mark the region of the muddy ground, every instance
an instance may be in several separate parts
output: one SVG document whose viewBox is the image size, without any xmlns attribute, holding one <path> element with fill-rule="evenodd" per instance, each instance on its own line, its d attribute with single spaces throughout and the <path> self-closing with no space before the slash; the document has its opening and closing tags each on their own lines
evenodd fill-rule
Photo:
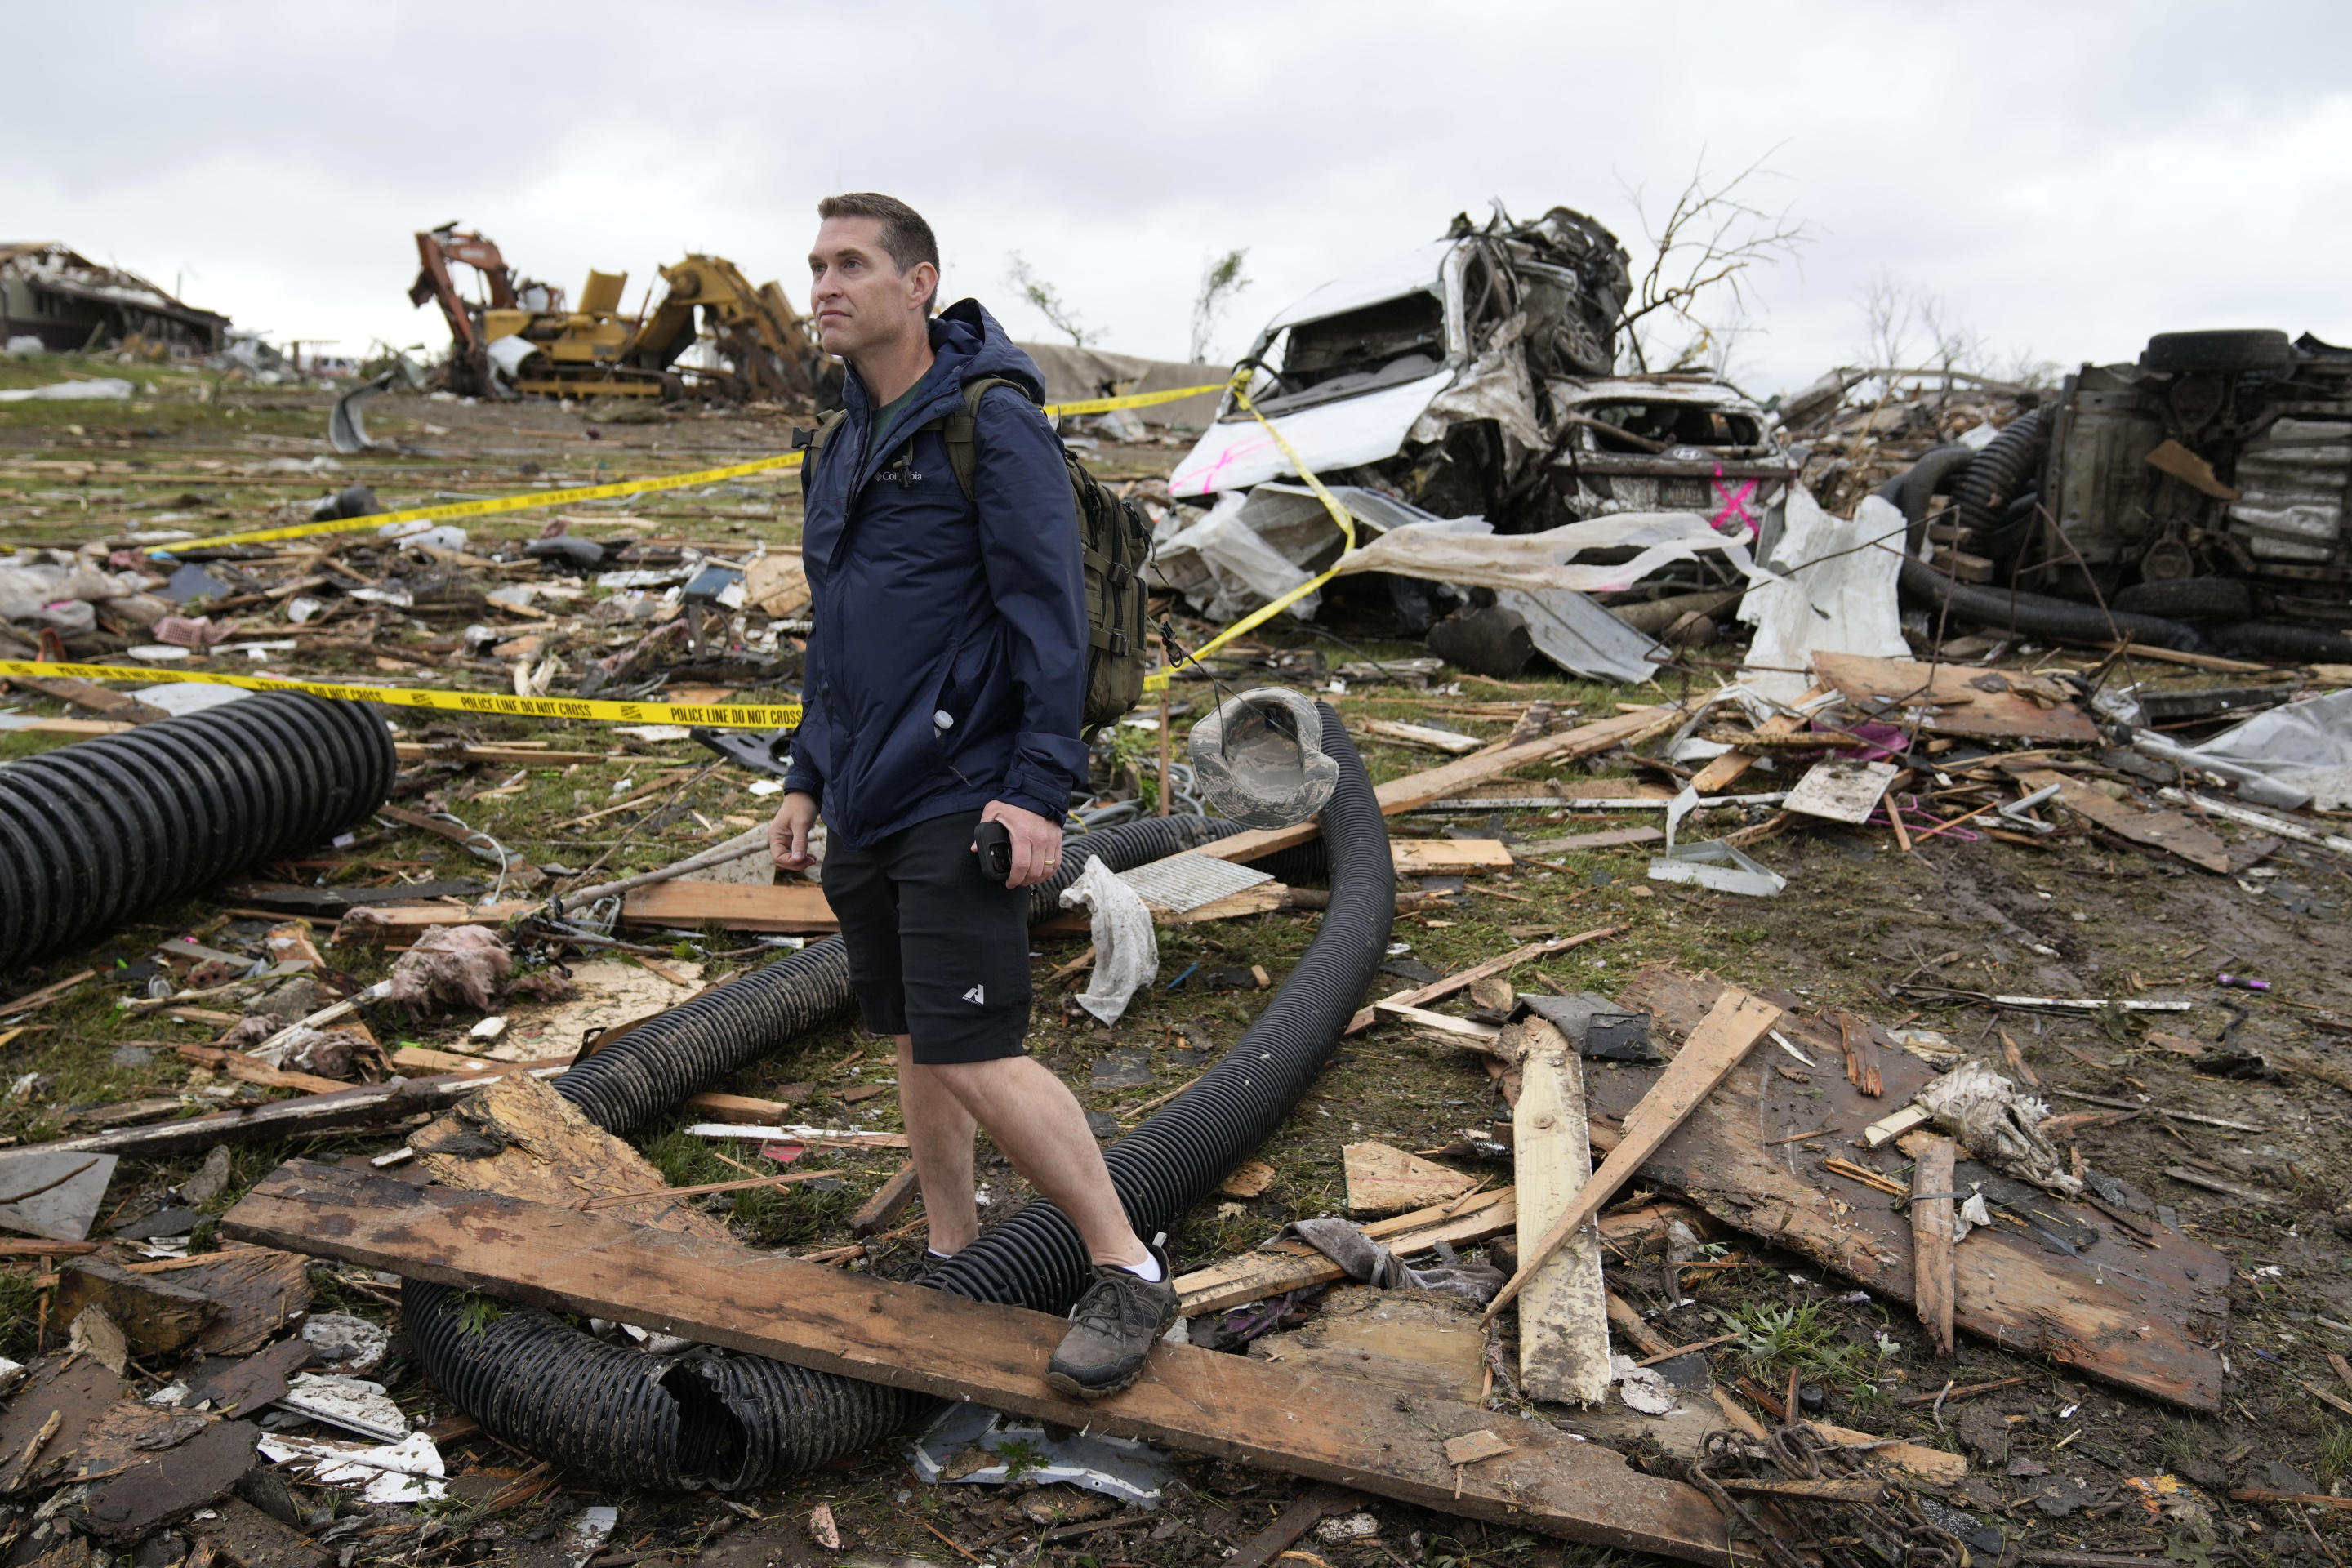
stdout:
<svg viewBox="0 0 2352 1568">
<path fill-rule="evenodd" d="M 1551 853 L 1543 839 L 1655 818 L 1513 812 L 1480 818 L 1402 817 L 1398 834 L 1510 835 L 1554 867 L 1469 880 L 1453 905 L 1398 920 L 1390 990 L 1487 958 L 1542 931 L 1625 931 L 1516 973 L 1521 988 L 1606 991 L 1653 961 L 1947 1035 L 1998 1064 L 2006 1029 L 2052 1095 L 2066 1089 L 2261 1125 L 2252 1135 L 2142 1115 L 2077 1139 L 2091 1166 L 2136 1184 L 2233 1262 L 2227 1394 L 2218 1413 L 2186 1414 L 1969 1340 L 1940 1362 L 1900 1304 L 1847 1301 L 1848 1283 L 1720 1233 L 1748 1261 L 1688 1285 L 1689 1305 L 1664 1302 L 1654 1268 L 1612 1279 L 1676 1343 L 1740 1332 L 1708 1353 L 1719 1381 L 1742 1373 L 1777 1389 L 1795 1367 L 1840 1424 L 1969 1452 L 1973 1473 L 1948 1496 L 2021 1552 L 2089 1551 L 2252 1562 L 2342 1559 L 2347 1515 L 2230 1501 L 2232 1485 L 2333 1493 L 2352 1468 L 2352 1417 L 2313 1391 L 2352 1396 L 2331 1355 L 2352 1353 L 2352 1271 L 2345 1089 L 2290 1070 L 2273 1082 L 2205 1079 L 2145 1031 L 1915 996 L 1905 985 L 1992 993 L 2187 998 L 2192 1011 L 2152 1019 L 2155 1030 L 2347 1068 L 2347 864 L 2291 847 L 2227 878 L 2074 826 L 2040 845 L 1936 838 L 1906 854 L 1883 831 L 1797 826 L 1750 851 L 1790 880 L 1778 900 L 1718 896 L 1645 881 L 1646 849 Z M 693 468 L 732 453 L 782 450 L 788 417 L 376 400 L 368 426 L 432 455 L 345 459 L 331 474 L 268 475 L 248 466 L 323 454 L 324 395 L 107 362 L 84 368 L 142 381 L 136 403 L 0 406 L 0 545 L 73 544 L 156 526 L 217 531 L 366 478 L 389 503 Z M 755 1565 L 863 1557 L 1110 1566 L 1215 1562 L 1305 1489 L 1287 1478 L 1188 1460 L 1168 1509 L 1061 1538 L 1054 1530 L 1118 1511 L 1068 1488 L 925 1487 L 888 1445 L 751 1497 L 604 1494 L 585 1479 L 495 1516 L 450 1504 L 424 1535 L 389 1517 L 341 1562 L 570 1563 L 556 1531 L 584 1503 L 621 1508 L 608 1552 Z M 1364 1137 L 1434 1149 L 1508 1116 L 1476 1058 L 1391 1025 L 1350 1039 L 1261 1155 L 1277 1174 L 1262 1196 L 1204 1204 L 1170 1240 L 1181 1270 L 1252 1247 L 1288 1219 L 1344 1209 L 1340 1145 Z M 650 869 L 764 818 L 771 804 L 689 744 L 630 742 L 607 762 L 532 771 L 490 765 L 440 771 L 408 805 L 446 807 L 541 864 Z M 186 1095 L 187 1113 L 257 1097 L 141 1040 L 210 1041 L 214 1028 L 121 1015 L 132 972 L 162 939 L 251 934 L 201 897 L 0 979 L 0 998 L 94 966 L 102 979 L 0 1029 L 0 1073 L 47 1080 L 0 1110 L 0 1137 L 26 1143 L 68 1131 L 74 1111 L 149 1095 Z M 1164 933 L 1159 982 L 1113 1030 L 1073 1012 L 1048 976 L 1077 945 L 1040 944 L 1035 1048 L 1095 1110 L 1116 1112 L 1180 1086 L 1237 1036 L 1263 1002 L 1251 965 L 1280 983 L 1307 944 L 1311 916 L 1282 912 Z M 1595 1552 L 1384 1501 L 1367 1537 L 1299 1542 L 1307 1565 L 1555 1563 Z M 846 1242 L 846 1216 L 897 1165 L 896 1154 L 843 1152 L 839 1181 L 701 1200 L 751 1244 L 803 1251 Z M 895 1129 L 893 1096 L 839 1097 L 888 1080 L 875 1042 L 844 1020 L 717 1088 L 751 1094 L 813 1079 L 812 1121 Z M 1595 718 L 1644 694 L 1568 681 L 1463 679 L 1454 695 L 1363 686 L 1329 697 L 1346 718 L 1433 721 L 1491 740 L 1510 725 L 1446 713 L 1466 702 L 1548 699 Z M 708 499 L 653 496 L 626 512 L 685 539 L 795 541 L 795 488 L 787 480 Z M 476 878 L 482 868 L 443 838 L 376 827 L 333 858 L 336 881 Z M 560 749 L 608 749 L 591 726 L 504 719 L 456 721 L 408 712 L 403 739 L 547 740 Z M 31 1263 L 0 1271 L 0 1353 L 21 1359 L 54 1344 Z M 1284 622 L 1254 640 L 1286 667 L 1423 651 L 1351 626 L 1346 648 Z M 381 1152 L 394 1134 L 238 1147 L 215 1215 L 281 1160 Z M 678 1115 L 636 1138 L 674 1184 L 734 1176 Z M 195 1162 L 125 1162 L 109 1195 L 110 1224 L 162 1205 Z M 533 1462 L 479 1435 L 446 1447 L 472 1503 Z M 391 1289 L 319 1265 L 320 1305 L 395 1321 Z M 681 768 L 679 791 L 583 829 L 568 824 L 663 768 Z M 2126 1480 L 2172 1474 L 2194 1488 L 2210 1521 L 2145 1509 Z M 1149 489 L 1180 446 L 1100 449 L 1099 469 Z M 476 1014 L 381 1025 L 401 1042 L 460 1049 Z M 2185 1159 L 2284 1200 L 2254 1206 L 2167 1178 Z M 675 951 L 717 973 L 767 956 L 723 931 Z M 1432 766 L 1432 753 L 1373 742 L 1362 748 L 1376 779 Z M 452 1413 L 411 1364 L 387 1380 L 413 1415 Z M 2022 1380 L 1936 1414 L 1906 1397 L 2004 1377 Z M 328 962 L 362 983 L 383 977 L 387 958 L 369 946 L 333 946 Z M 457 628 L 383 620 L 378 638 L 423 648 Z M 983 1151 L 992 1215 L 1018 1205 L 1018 1179 Z M 1141 1049 L 1149 1080 L 1100 1088 L 1110 1058 Z M 840 1524 L 841 1553 L 816 1546 L 805 1521 L 821 1502 Z M 541 518 L 527 511 L 487 522 L 476 538 L 530 536 Z M 299 673 L 382 674 L 330 653 L 304 658 Z M 903 1276 L 920 1250 L 919 1230 L 871 1264 Z M 1737 656 L 1721 646 L 1698 654 L 1689 679 L 1710 683 Z M 1538 778 L 1632 774 L 1614 763 L 1537 771 Z M 1129 730 L 1121 745 L 1148 781 L 1150 737 Z M 60 737 L 8 735 L 0 758 L 62 743 Z M 2083 667 L 2097 656 L 2031 653 L 2010 662 Z M 54 378 L 55 360 L 37 374 L 0 361 L 0 383 Z M 2267 979 L 2266 993 L 2221 988 L 2220 973 Z M 2137 674 L 2179 686 L 2206 678 L 2146 665 Z M 19 711 L 66 711 L 17 691 Z"/>
</svg>

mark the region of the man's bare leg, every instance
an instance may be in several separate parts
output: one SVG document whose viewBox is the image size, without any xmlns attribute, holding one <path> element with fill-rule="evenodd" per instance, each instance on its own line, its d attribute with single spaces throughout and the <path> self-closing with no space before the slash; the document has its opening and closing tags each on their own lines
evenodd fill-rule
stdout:
<svg viewBox="0 0 2352 1568">
<path fill-rule="evenodd" d="M 1061 1079 L 1033 1058 L 1024 1056 L 911 1069 L 915 1075 L 929 1075 L 959 1103 L 964 1123 L 961 1175 L 964 1214 L 972 1215 L 971 1125 L 976 1121 L 1028 1183 L 1072 1220 L 1096 1265 L 1153 1267 L 1151 1252 L 1130 1228 L 1081 1106 Z M 909 1072 L 901 1067 L 901 1103 L 912 1137 L 916 1116 L 906 1097 Z M 916 1147 L 928 1211 L 932 1204 L 931 1175 Z M 932 1218 L 933 1236 L 940 1235 L 939 1219 Z M 942 1181 L 952 1173 L 942 1163 Z"/>
<path fill-rule="evenodd" d="M 978 1234 L 974 1185 L 974 1118 L 929 1068 L 913 1063 L 911 1037 L 896 1036 L 899 1105 L 923 1201 L 930 1251 L 950 1257 L 972 1242 Z"/>
</svg>

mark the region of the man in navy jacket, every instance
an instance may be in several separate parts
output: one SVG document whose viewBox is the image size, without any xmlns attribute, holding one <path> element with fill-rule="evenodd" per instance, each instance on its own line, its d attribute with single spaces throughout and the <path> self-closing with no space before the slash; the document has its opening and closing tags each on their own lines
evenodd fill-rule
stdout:
<svg viewBox="0 0 2352 1568">
<path fill-rule="evenodd" d="M 1166 1256 L 1132 1231 L 1080 1106 L 1066 1085 L 1024 1051 L 1031 1005 L 1026 891 L 1059 867 L 1064 815 L 1088 758 L 1079 733 L 1088 645 L 1078 528 L 1060 442 L 1042 414 L 1038 370 L 973 300 L 930 315 L 940 271 L 932 230 L 904 202 L 866 192 L 824 199 L 812 261 L 814 321 L 824 349 L 846 360 L 845 416 L 803 473 L 803 561 L 814 598 L 801 728 L 771 840 L 779 865 L 805 868 L 810 831 L 821 813 L 829 832 L 823 882 L 847 948 L 852 982 L 868 1028 L 897 1038 L 899 1100 L 925 1204 L 932 1257 L 944 1260 L 978 1237 L 972 1158 L 975 1124 L 1076 1227 L 1097 1268 L 1046 1378 L 1060 1393 L 1096 1398 L 1128 1387 L 1177 1311 Z M 1002 377 L 977 405 L 973 494 L 969 500 L 949 465 L 938 421 L 962 409 L 970 382 Z M 1012 840 L 1012 873 L 1000 884 L 982 874 L 973 840 L 981 822 L 1003 823 Z"/>
</svg>

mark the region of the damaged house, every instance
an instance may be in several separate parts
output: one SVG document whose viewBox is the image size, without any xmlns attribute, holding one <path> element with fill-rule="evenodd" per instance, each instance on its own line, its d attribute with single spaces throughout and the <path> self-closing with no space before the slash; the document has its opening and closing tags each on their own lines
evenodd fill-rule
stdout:
<svg viewBox="0 0 2352 1568">
<path fill-rule="evenodd" d="M 1706 374 L 1617 374 L 1619 324 L 1631 287 L 1626 254 L 1613 235 L 1586 216 L 1557 206 L 1534 222 L 1457 217 L 1444 239 L 1314 291 L 1267 322 L 1245 356 L 1247 408 L 1233 395 L 1169 481 L 1179 512 L 1163 530 L 1154 561 L 1161 582 L 1216 617 L 1260 605 L 1328 569 L 1366 576 L 1374 604 L 1419 636 L 1465 604 L 1462 587 L 1506 601 L 1485 653 L 1462 647 L 1473 668 L 1508 674 L 1538 649 L 1569 668 L 1619 679 L 1641 679 L 1656 658 L 1651 639 L 1595 605 L 1673 601 L 1672 614 L 1634 618 L 1663 631 L 1688 618 L 1690 595 L 1738 589 L 1748 568 L 1746 549 L 1795 477 L 1764 410 L 1731 384 Z M 1511 561 L 1486 584 L 1455 559 L 1417 566 L 1413 558 L 1441 537 L 1531 535 L 1537 549 L 1468 551 Z M 1351 552 L 1298 478 L 1290 452 L 1339 493 L 1359 537 Z M 1320 594 L 1300 598 L 1290 613 L 1313 616 Z"/>
<path fill-rule="evenodd" d="M 74 352 L 117 344 L 133 337 L 200 355 L 222 352 L 230 322 L 226 315 L 191 307 L 133 272 L 96 263 L 57 242 L 0 244 L 0 341 L 17 347 L 28 337 L 49 352 Z"/>
</svg>

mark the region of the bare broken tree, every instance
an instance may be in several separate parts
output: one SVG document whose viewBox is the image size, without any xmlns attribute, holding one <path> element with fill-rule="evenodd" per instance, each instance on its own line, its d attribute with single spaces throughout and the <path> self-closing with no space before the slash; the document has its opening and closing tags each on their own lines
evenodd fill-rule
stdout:
<svg viewBox="0 0 2352 1568">
<path fill-rule="evenodd" d="M 1053 328 L 1069 336 L 1075 347 L 1086 348 L 1093 332 L 1082 325 L 1074 311 L 1051 285 L 1039 277 L 1018 251 L 1008 253 L 1006 281 L 1025 301 L 1040 312 Z"/>
<path fill-rule="evenodd" d="M 1754 266 L 1797 258 L 1814 237 L 1811 229 L 1787 210 L 1769 211 L 1757 198 L 1757 186 L 1776 177 L 1760 158 L 1725 181 L 1709 180 L 1703 150 L 1694 174 L 1661 221 L 1654 223 L 1639 188 L 1629 189 L 1653 254 L 1619 322 L 1636 371 L 1690 369 L 1722 358 L 1749 303 L 1748 273 Z M 1682 323 L 1690 335 L 1671 356 L 1665 354 L 1656 334 L 1668 319 Z M 1702 321 L 1698 309 L 1725 301 L 1718 321 Z"/>
<path fill-rule="evenodd" d="M 1199 289 L 1192 309 L 1190 350 L 1190 363 L 1203 363 L 1210 350 L 1212 338 L 1227 307 L 1252 281 L 1242 270 L 1248 251 L 1243 247 L 1204 264 Z"/>
</svg>

